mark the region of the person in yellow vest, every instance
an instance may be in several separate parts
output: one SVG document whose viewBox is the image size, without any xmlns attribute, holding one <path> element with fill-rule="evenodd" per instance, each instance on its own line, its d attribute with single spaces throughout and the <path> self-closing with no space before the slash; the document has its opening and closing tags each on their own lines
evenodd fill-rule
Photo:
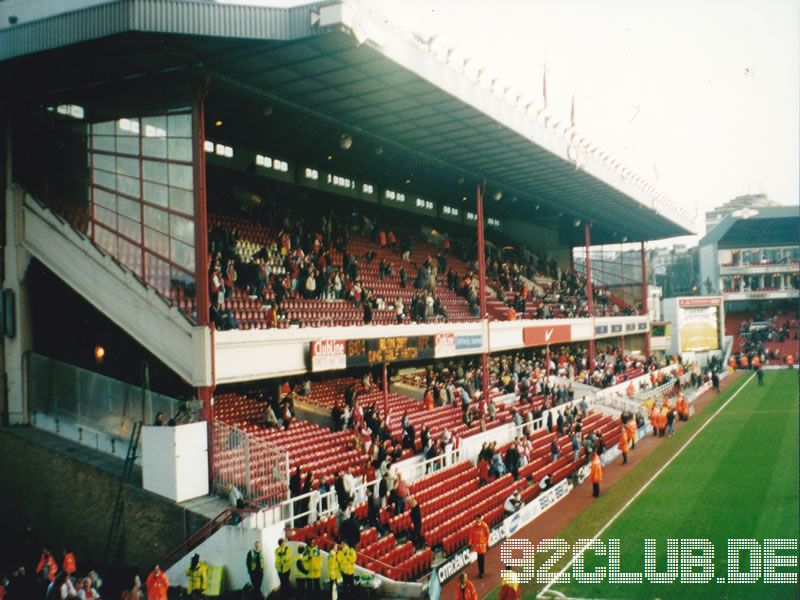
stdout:
<svg viewBox="0 0 800 600">
<path fill-rule="evenodd" d="M 343 597 L 348 598 L 352 597 L 354 593 L 354 579 L 356 556 L 356 551 L 346 543 L 343 543 L 341 549 L 337 555 L 338 564 L 342 578 L 342 593 Z"/>
<path fill-rule="evenodd" d="M 200 560 L 199 554 L 195 553 L 192 557 L 190 565 L 186 570 L 187 582 L 187 590 L 193 598 L 203 598 L 208 588 L 208 567 L 206 563 Z"/>
<path fill-rule="evenodd" d="M 290 583 L 289 583 L 292 566 L 292 551 L 283 538 L 278 539 L 278 546 L 275 550 L 275 563 L 280 583 L 280 596 L 285 598 L 290 596 Z"/>
<path fill-rule="evenodd" d="M 256 541 L 253 548 L 246 554 L 246 566 L 248 573 L 255 595 L 259 599 L 263 597 L 261 591 L 264 574 L 264 560 L 260 542 Z"/>
<path fill-rule="evenodd" d="M 322 570 L 322 558 L 318 547 L 313 539 L 309 543 L 306 550 L 309 557 L 310 572 L 307 583 L 307 588 L 311 597 L 315 597 L 319 595 L 321 589 L 320 582 Z"/>
<path fill-rule="evenodd" d="M 339 545 L 335 544 L 333 548 L 329 552 L 327 564 L 327 573 L 331 589 L 338 588 L 338 583 L 340 579 L 339 558 Z"/>
<path fill-rule="evenodd" d="M 297 550 L 297 558 L 295 562 L 295 579 L 297 587 L 296 599 L 303 600 L 306 596 L 307 583 L 310 573 L 310 557 L 308 554 L 304 545 L 300 545 Z"/>
</svg>

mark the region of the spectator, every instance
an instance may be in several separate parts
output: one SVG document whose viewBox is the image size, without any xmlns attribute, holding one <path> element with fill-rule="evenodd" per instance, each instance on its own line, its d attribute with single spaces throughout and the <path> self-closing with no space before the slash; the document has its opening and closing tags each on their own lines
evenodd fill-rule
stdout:
<svg viewBox="0 0 800 600">
<path fill-rule="evenodd" d="M 410 516 L 412 523 L 412 535 L 411 540 L 414 544 L 416 548 L 424 543 L 422 536 L 422 521 L 421 508 L 414 498 L 409 498 L 408 503 L 410 507 Z"/>
<path fill-rule="evenodd" d="M 485 554 L 488 548 L 489 536 L 489 527 L 483 520 L 483 515 L 477 514 L 474 522 L 470 527 L 468 533 L 468 539 L 471 550 L 477 553 L 478 573 L 478 578 L 483 578 L 484 574 Z"/>
<path fill-rule="evenodd" d="M 521 496 L 519 490 L 516 490 L 513 494 L 509 496 L 505 502 L 504 507 L 505 515 L 509 516 L 515 513 L 521 508 L 522 504 Z"/>
</svg>

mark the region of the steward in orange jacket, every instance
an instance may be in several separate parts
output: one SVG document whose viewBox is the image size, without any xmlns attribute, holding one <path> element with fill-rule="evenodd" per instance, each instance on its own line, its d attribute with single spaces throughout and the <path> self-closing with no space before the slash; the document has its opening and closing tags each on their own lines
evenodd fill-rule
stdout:
<svg viewBox="0 0 800 600">
<path fill-rule="evenodd" d="M 65 551 L 64 555 L 63 564 L 63 570 L 69 575 L 73 575 L 76 570 L 76 560 L 74 554 L 70 552 Z"/>
<path fill-rule="evenodd" d="M 621 427 L 621 432 L 620 439 L 618 445 L 623 457 L 623 464 L 627 464 L 627 454 L 629 449 L 626 428 L 623 424 Z"/>
<path fill-rule="evenodd" d="M 41 575 L 41 576 L 51 582 L 54 580 L 58 571 L 58 567 L 56 562 L 53 557 L 47 549 L 43 549 L 39 562 L 36 568 L 36 573 Z"/>
<path fill-rule="evenodd" d="M 599 454 L 595 452 L 592 457 L 590 465 L 590 478 L 593 485 L 593 496 L 598 498 L 600 489 L 599 487 L 602 480 L 603 473 L 602 472 L 602 465 Z"/>
<path fill-rule="evenodd" d="M 638 430 L 635 418 L 632 415 L 626 424 L 627 436 L 631 449 L 635 449 L 635 443 Z"/>
<path fill-rule="evenodd" d="M 485 554 L 488 550 L 489 536 L 489 525 L 483 520 L 482 515 L 478 514 L 475 521 L 471 526 L 468 533 L 468 539 L 471 550 L 477 553 L 478 571 L 479 578 L 482 578 L 484 574 L 484 564 Z"/>
</svg>

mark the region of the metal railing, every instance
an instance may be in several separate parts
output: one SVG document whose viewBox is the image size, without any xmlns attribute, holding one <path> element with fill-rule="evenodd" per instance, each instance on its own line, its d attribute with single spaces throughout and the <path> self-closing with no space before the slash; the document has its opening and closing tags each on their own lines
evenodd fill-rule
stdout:
<svg viewBox="0 0 800 600">
<path fill-rule="evenodd" d="M 140 421 L 151 425 L 159 412 L 164 414 L 166 419 L 173 417 L 189 404 L 161 394 L 31 352 L 25 355 L 27 371 L 27 390 L 28 404 L 32 419 L 37 426 L 50 429 L 62 436 L 110 453 L 124 452 L 134 423 Z"/>
<path fill-rule="evenodd" d="M 236 486 L 247 500 L 267 506 L 278 504 L 287 499 L 289 492 L 289 457 L 287 452 L 269 445 L 255 438 L 244 431 L 215 419 L 213 426 L 213 450 L 214 460 L 212 480 L 216 492 L 228 495 L 232 486 Z"/>
<path fill-rule="evenodd" d="M 298 523 L 311 524 L 336 514 L 340 508 L 336 493 L 333 489 L 322 493 L 317 490 L 293 497 L 275 505 L 267 506 L 261 510 L 254 523 L 255 527 L 264 527 L 286 521 L 287 527 L 295 527 Z M 439 456 L 411 465 L 398 464 L 391 470 L 403 472 L 403 478 L 410 484 L 433 471 L 458 463 L 460 455 L 459 449 L 455 448 Z M 366 483 L 359 477 L 351 491 L 353 498 L 353 505 L 355 506 L 367 500 L 367 490 L 372 487 L 376 494 L 380 478 Z M 259 497 L 252 502 L 260 502 Z"/>
</svg>

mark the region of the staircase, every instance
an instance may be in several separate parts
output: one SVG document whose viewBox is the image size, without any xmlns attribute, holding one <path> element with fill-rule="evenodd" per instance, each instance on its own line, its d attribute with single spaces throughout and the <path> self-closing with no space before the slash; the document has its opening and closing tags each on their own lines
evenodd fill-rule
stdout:
<svg viewBox="0 0 800 600">
<path fill-rule="evenodd" d="M 29 195 L 17 187 L 11 197 L 21 211 L 23 227 L 16 242 L 92 305 L 135 339 L 191 385 L 198 387 L 211 385 L 211 337 L 209 329 L 194 324 L 152 288 L 143 283 L 129 270 L 104 252 L 82 233 Z"/>
</svg>

